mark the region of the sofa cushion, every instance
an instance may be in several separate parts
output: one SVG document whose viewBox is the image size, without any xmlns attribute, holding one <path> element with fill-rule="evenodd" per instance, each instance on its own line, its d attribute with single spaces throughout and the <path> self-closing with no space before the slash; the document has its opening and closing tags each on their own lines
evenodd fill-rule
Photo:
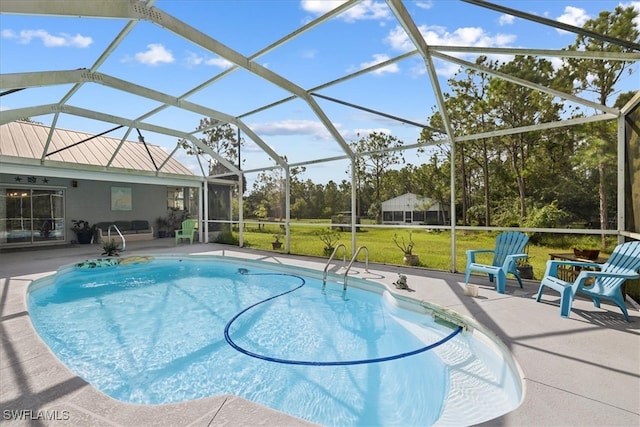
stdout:
<svg viewBox="0 0 640 427">
<path fill-rule="evenodd" d="M 131 229 L 136 231 L 137 232 L 149 232 L 150 230 L 149 222 L 145 220 L 134 220 L 132 221 L 131 222 Z"/>
<path fill-rule="evenodd" d="M 115 224 L 122 233 L 127 232 L 132 230 L 131 221 L 115 221 Z"/>
<path fill-rule="evenodd" d="M 109 226 L 113 224 L 112 222 L 100 222 L 96 223 L 97 230 L 98 229 L 102 230 L 102 231 L 105 235 L 108 231 Z"/>
</svg>

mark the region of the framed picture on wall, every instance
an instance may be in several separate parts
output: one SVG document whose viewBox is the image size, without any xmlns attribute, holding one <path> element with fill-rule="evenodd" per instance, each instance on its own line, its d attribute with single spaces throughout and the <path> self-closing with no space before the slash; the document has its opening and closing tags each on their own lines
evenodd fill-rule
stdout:
<svg viewBox="0 0 640 427">
<path fill-rule="evenodd" d="M 111 187 L 111 209 L 114 211 L 128 211 L 132 210 L 132 197 L 131 188 L 125 187 Z"/>
</svg>

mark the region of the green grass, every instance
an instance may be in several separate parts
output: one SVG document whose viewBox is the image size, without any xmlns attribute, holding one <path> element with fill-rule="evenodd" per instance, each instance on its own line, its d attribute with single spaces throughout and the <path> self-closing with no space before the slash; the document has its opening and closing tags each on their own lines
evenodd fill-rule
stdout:
<svg viewBox="0 0 640 427">
<path fill-rule="evenodd" d="M 356 245 L 368 247 L 370 262 L 399 265 L 403 264 L 403 253 L 393 242 L 393 234 L 408 239 L 408 229 L 370 228 L 364 224 L 356 234 Z M 415 244 L 413 253 L 420 256 L 419 266 L 448 272 L 451 268 L 451 241 L 449 231 L 412 230 L 412 238 Z M 303 255 L 324 256 L 324 245 L 317 235 L 317 233 L 328 228 L 326 221 L 317 221 L 291 222 L 291 242 L 290 253 Z M 584 241 L 577 238 L 558 237 L 556 245 L 528 245 L 529 261 L 534 270 L 534 277 L 539 279 L 543 276 L 550 253 L 558 252 L 571 253 L 574 246 L 587 247 L 595 247 L 591 241 Z M 458 231 L 456 235 L 456 271 L 464 272 L 466 262 L 466 249 L 490 249 L 494 247 L 496 232 L 476 231 Z M 273 235 L 282 232 L 278 224 L 264 224 L 260 230 L 256 226 L 247 226 L 244 231 L 244 246 L 259 249 L 272 250 Z M 350 259 L 351 233 L 343 231 L 340 235 L 339 243 L 345 244 L 349 252 L 346 256 Z M 478 257 L 477 262 L 490 263 L 490 255 L 486 255 L 486 259 Z M 360 253 L 359 260 L 364 261 L 364 254 Z M 234 237 L 239 236 L 236 230 Z M 284 244 L 280 252 L 285 250 Z M 608 255 L 603 250 L 602 255 Z"/>
</svg>

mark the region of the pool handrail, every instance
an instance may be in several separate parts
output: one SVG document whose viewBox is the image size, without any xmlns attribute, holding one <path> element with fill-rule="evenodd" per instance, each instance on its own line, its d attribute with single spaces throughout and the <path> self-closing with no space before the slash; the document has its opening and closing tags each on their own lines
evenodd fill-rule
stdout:
<svg viewBox="0 0 640 427">
<path fill-rule="evenodd" d="M 324 268 L 323 275 L 323 282 L 322 291 L 324 292 L 326 284 L 326 280 L 327 276 L 328 268 L 330 264 L 337 252 L 341 246 L 344 250 L 343 251 L 343 267 L 341 268 L 345 268 L 346 264 L 346 257 L 347 249 L 345 245 L 346 244 L 340 243 L 335 247 L 328 260 Z"/>
<path fill-rule="evenodd" d="M 123 235 L 115 224 L 111 224 L 108 228 L 107 233 L 107 237 L 110 242 L 111 240 L 111 230 L 113 227 L 118 234 L 122 241 L 122 249 L 120 250 L 124 251 L 126 247 L 126 243 L 125 239 Z"/>
<path fill-rule="evenodd" d="M 359 255 L 360 251 L 364 249 L 366 254 L 365 261 L 365 272 L 369 273 L 368 268 L 368 259 L 369 255 L 368 248 L 365 246 L 360 246 L 356 251 L 345 271 L 344 276 L 343 287 L 343 291 L 346 292 L 347 288 L 347 281 L 348 273 L 351 267 L 356 260 L 358 255 Z"/>
</svg>

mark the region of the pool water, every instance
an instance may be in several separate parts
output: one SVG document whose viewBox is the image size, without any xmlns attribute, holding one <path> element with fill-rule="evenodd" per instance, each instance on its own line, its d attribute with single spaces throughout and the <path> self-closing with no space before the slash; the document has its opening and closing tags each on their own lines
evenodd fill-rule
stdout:
<svg viewBox="0 0 640 427">
<path fill-rule="evenodd" d="M 329 283 L 323 293 L 322 280 L 295 271 L 286 273 L 270 269 L 266 263 L 250 263 L 213 257 L 165 258 L 142 263 L 89 269 L 64 268 L 52 279 L 31 285 L 28 297 L 29 312 L 36 331 L 64 364 L 95 387 L 119 401 L 141 404 L 158 404 L 184 401 L 229 393 L 319 424 L 345 426 L 402 425 L 433 425 L 452 416 L 446 401 L 455 395 L 471 393 L 471 401 L 478 404 L 478 412 L 453 421 L 465 424 L 489 419 L 516 408 L 522 398 L 516 375 L 505 375 L 504 361 L 470 334 L 462 333 L 432 350 L 384 362 L 342 366 L 308 366 L 274 362 L 250 356 L 229 345 L 224 335 L 225 327 L 234 344 L 249 353 L 272 359 L 326 363 L 383 358 L 413 351 L 447 338 L 456 329 L 435 322 L 431 316 L 398 308 L 390 294 L 373 292 L 357 287 L 359 279 L 353 278 L 345 296 L 340 285 Z"/>
</svg>

